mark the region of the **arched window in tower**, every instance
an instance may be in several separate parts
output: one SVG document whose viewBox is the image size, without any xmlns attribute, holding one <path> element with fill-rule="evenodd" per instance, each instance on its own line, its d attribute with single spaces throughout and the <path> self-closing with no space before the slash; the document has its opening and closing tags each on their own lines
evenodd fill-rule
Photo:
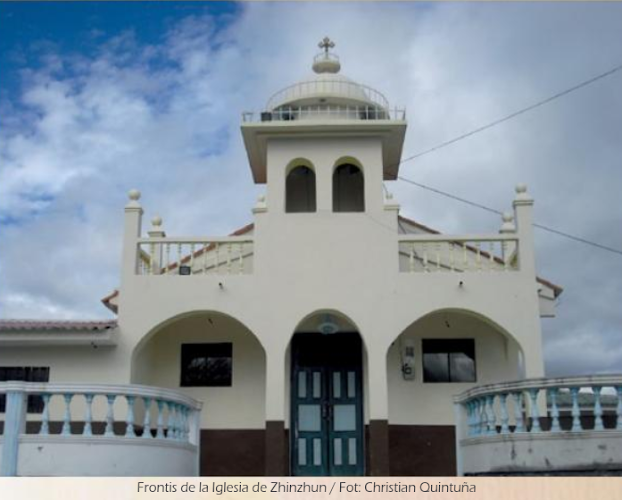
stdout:
<svg viewBox="0 0 622 500">
<path fill-rule="evenodd" d="M 315 172 L 310 168 L 306 166 L 297 166 L 290 171 L 286 179 L 286 208 L 286 213 L 316 212 L 316 185 Z"/>
<path fill-rule="evenodd" d="M 364 176 L 362 171 L 358 166 L 351 164 L 344 164 L 337 167 L 333 174 L 333 212 L 365 212 L 364 187 Z"/>
</svg>

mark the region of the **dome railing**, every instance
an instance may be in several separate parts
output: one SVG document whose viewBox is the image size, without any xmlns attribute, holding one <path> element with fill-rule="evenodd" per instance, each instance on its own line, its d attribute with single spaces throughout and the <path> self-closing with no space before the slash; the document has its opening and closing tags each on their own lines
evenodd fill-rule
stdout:
<svg viewBox="0 0 622 500">
<path fill-rule="evenodd" d="M 368 86 L 352 82 L 335 79 L 331 80 L 312 80 L 300 82 L 289 86 L 277 92 L 271 96 L 267 103 L 266 110 L 272 110 L 285 103 L 299 99 L 319 97 L 334 97 L 365 101 L 388 110 L 389 105 L 388 101 L 384 95 L 378 91 Z"/>
<path fill-rule="evenodd" d="M 253 122 L 258 121 L 263 122 L 308 120 L 319 119 L 342 120 L 406 120 L 406 111 L 402 108 L 386 109 L 373 106 L 350 106 L 328 105 L 306 106 L 289 106 L 285 105 L 277 109 L 265 111 L 259 113 L 249 112 L 242 112 L 242 122 Z"/>
</svg>

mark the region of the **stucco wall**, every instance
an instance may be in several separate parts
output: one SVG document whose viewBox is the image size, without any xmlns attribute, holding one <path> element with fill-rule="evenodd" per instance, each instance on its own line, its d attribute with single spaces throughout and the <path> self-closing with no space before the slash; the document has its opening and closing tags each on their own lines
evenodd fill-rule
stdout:
<svg viewBox="0 0 622 500">
<path fill-rule="evenodd" d="M 214 314 L 201 314 L 176 321 L 153 334 L 138 351 L 133 362 L 133 382 L 146 385 L 151 385 L 178 390 L 204 403 L 202 414 L 202 428 L 219 429 L 246 429 L 265 428 L 265 354 L 260 344 L 250 331 L 240 323 L 222 315 Z M 232 387 L 180 387 L 181 345 L 185 343 L 208 343 L 210 342 L 231 342 L 233 355 L 232 364 Z"/>
<path fill-rule="evenodd" d="M 479 319 L 462 314 L 449 312 L 433 314 L 418 321 L 405 330 L 389 349 L 387 356 L 387 375 L 389 387 L 389 423 L 403 425 L 455 425 L 452 407 L 453 396 L 476 385 L 519 378 L 518 369 L 518 352 L 516 343 Z M 424 339 L 435 339 L 474 338 L 475 345 L 476 383 L 423 383 L 422 343 Z M 415 349 L 415 380 L 404 380 L 401 371 L 401 344 L 406 339 L 413 339 Z"/>
</svg>

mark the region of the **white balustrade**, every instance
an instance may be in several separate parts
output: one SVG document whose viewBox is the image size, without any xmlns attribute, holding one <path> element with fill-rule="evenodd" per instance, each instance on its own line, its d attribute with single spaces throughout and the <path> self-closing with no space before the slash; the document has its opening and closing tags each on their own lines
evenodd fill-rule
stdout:
<svg viewBox="0 0 622 500">
<path fill-rule="evenodd" d="M 521 433 L 554 433 L 591 431 L 600 432 L 615 429 L 622 430 L 622 375 L 605 375 L 601 376 L 559 378 L 557 379 L 531 379 L 515 382 L 476 387 L 456 397 L 455 403 L 464 407 L 465 422 L 458 424 L 466 433 L 462 438 Z"/>
<path fill-rule="evenodd" d="M 198 275 L 249 274 L 253 271 L 249 260 L 253 253 L 253 239 L 233 236 L 220 238 L 173 238 L 151 237 L 138 239 L 139 261 L 137 268 L 138 274 L 147 275 L 178 275 L 183 274 Z"/>
<path fill-rule="evenodd" d="M 2 382 L 0 386 L 0 395 L 5 395 L 7 399 L 5 413 L 0 415 L 0 419 L 3 423 L 3 444 L 0 459 L 0 475 L 15 475 L 20 435 L 32 435 L 69 442 L 74 439 L 91 439 L 93 444 L 106 439 L 139 440 L 135 442 L 146 440 L 185 443 L 198 447 L 200 438 L 200 414 L 201 404 L 189 397 L 171 390 L 145 386 L 133 385 L 124 386 L 120 385 L 52 384 L 17 382 Z M 40 397 L 43 404 L 38 412 L 28 412 L 26 408 L 27 397 Z M 152 426 L 154 410 L 157 410 L 157 430 L 153 432 Z M 84 412 L 72 412 L 72 405 L 84 405 Z"/>
<path fill-rule="evenodd" d="M 400 255 L 404 262 L 400 269 L 404 272 L 497 272 L 516 271 L 519 267 L 517 252 L 518 242 L 516 235 L 507 234 L 487 235 L 453 235 L 419 234 L 417 235 L 400 235 L 398 239 L 398 246 Z"/>
<path fill-rule="evenodd" d="M 267 122 L 318 120 L 332 119 L 337 120 L 394 120 L 403 121 L 406 117 L 406 111 L 402 108 L 388 108 L 373 106 L 315 105 L 315 106 L 308 105 L 299 107 L 285 106 L 268 111 L 264 111 L 258 114 L 251 112 L 246 112 L 242 113 L 242 118 L 243 122 L 254 122 L 256 121 Z"/>
</svg>

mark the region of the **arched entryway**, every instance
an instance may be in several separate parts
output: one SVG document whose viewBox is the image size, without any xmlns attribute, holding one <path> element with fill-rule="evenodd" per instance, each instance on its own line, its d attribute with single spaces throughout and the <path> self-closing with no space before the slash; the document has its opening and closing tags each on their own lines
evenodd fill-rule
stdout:
<svg viewBox="0 0 622 500">
<path fill-rule="evenodd" d="M 250 329 L 231 316 L 216 311 L 197 311 L 173 318 L 155 327 L 135 348 L 132 359 L 132 383 L 175 389 L 203 402 L 203 410 L 201 416 L 201 475 L 207 475 L 245 475 L 262 475 L 264 470 L 266 375 L 266 355 L 260 342 Z"/>
<path fill-rule="evenodd" d="M 290 465 L 292 475 L 324 476 L 335 475 L 363 475 L 365 471 L 364 448 L 364 392 L 363 371 L 364 349 L 362 339 L 355 324 L 345 316 L 335 311 L 320 311 L 309 316 L 299 324 L 291 340 L 289 352 L 290 364 Z"/>
<path fill-rule="evenodd" d="M 521 346 L 507 331 L 490 319 L 471 311 L 452 309 L 435 310 L 421 317 L 405 328 L 389 347 L 386 360 L 387 364 L 390 475 L 421 475 L 434 476 L 455 474 L 455 446 L 453 396 L 477 385 L 521 378 L 520 358 Z"/>
</svg>

